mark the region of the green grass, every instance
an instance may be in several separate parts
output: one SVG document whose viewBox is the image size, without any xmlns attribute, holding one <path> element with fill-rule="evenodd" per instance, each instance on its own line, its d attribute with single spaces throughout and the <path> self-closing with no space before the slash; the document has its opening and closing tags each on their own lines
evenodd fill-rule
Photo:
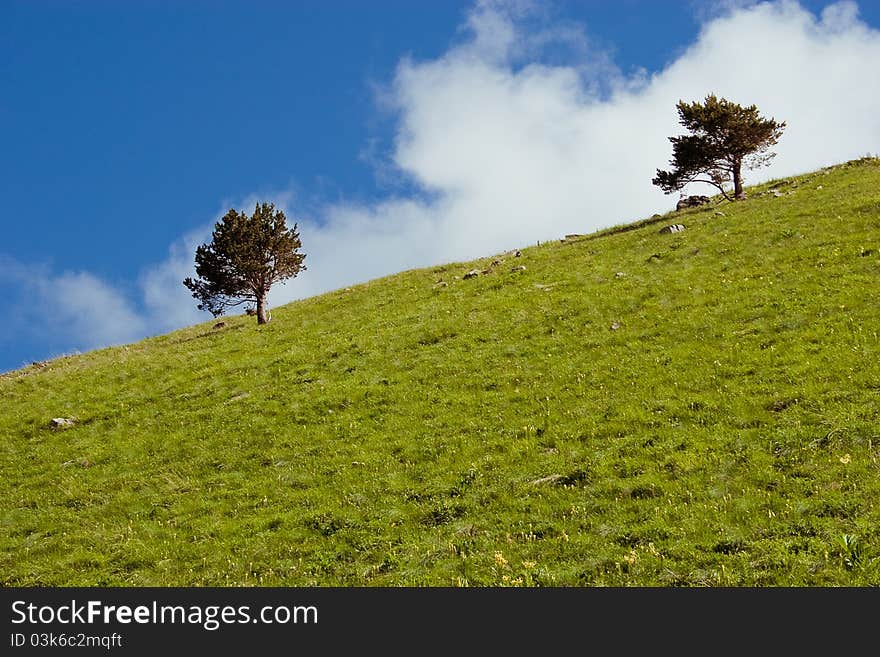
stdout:
<svg viewBox="0 0 880 657">
<path fill-rule="evenodd" d="M 880 160 L 865 159 L 748 189 L 749 200 L 683 211 L 568 242 L 553 242 L 483 259 L 406 272 L 277 308 L 266 327 L 245 316 L 228 317 L 222 330 L 207 323 L 127 346 L 58 359 L 0 376 L 0 585 L 505 586 L 841 586 L 880 585 Z M 464 281 L 464 272 L 504 258 L 490 273 Z M 58 416 L 76 417 L 74 428 L 52 431 L 47 423 Z M 658 234 L 667 222 L 687 225 L 683 233 Z"/>
</svg>

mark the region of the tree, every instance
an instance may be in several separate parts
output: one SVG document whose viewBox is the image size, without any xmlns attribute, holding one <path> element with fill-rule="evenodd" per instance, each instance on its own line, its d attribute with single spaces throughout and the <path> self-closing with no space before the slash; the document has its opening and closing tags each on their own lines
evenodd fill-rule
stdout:
<svg viewBox="0 0 880 657">
<path fill-rule="evenodd" d="M 270 320 L 267 311 L 267 296 L 272 284 L 295 276 L 306 267 L 302 264 L 306 255 L 299 253 L 301 242 L 295 223 L 292 229 L 286 228 L 286 216 L 271 203 L 258 203 L 252 216 L 231 209 L 215 226 L 210 243 L 199 245 L 195 254 L 197 281 L 189 277 L 182 282 L 199 301 L 198 310 L 207 310 L 217 317 L 228 308 L 250 301 L 255 305 L 258 324 L 265 324 Z"/>
<path fill-rule="evenodd" d="M 741 169 L 744 163 L 748 169 L 755 169 L 766 165 L 776 155 L 768 150 L 778 142 L 786 125 L 760 116 L 755 105 L 744 107 L 710 93 L 703 103 L 678 101 L 677 108 L 680 122 L 691 134 L 668 138 L 673 143 L 673 156 L 670 161 L 671 171 L 658 170 L 652 182 L 668 194 L 681 189 L 691 182 L 709 183 L 719 189 L 726 199 L 732 200 L 722 185 L 732 179 L 734 200 L 744 198 Z"/>
</svg>

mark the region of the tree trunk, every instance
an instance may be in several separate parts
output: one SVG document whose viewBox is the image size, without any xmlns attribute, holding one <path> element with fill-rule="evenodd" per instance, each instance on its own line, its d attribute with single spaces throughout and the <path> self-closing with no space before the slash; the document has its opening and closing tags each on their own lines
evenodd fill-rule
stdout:
<svg viewBox="0 0 880 657">
<path fill-rule="evenodd" d="M 258 324 L 264 324 L 268 323 L 269 319 L 267 308 L 266 298 L 265 295 L 258 295 L 256 302 L 257 308 L 256 308 Z"/>
<path fill-rule="evenodd" d="M 741 172 L 741 162 L 735 162 L 733 170 L 734 192 L 734 198 L 738 200 L 746 198 L 743 190 Z"/>
</svg>

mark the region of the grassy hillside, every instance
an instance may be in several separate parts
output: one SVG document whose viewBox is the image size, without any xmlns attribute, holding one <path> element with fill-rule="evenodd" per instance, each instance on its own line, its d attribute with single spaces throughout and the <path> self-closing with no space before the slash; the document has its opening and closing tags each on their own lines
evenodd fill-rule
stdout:
<svg viewBox="0 0 880 657">
<path fill-rule="evenodd" d="M 224 329 L 208 323 L 135 344 L 37 364 L 0 377 L 0 580 L 3 585 L 542 585 L 754 586 L 880 584 L 880 160 L 867 159 L 748 189 L 750 200 L 693 209 L 573 240 L 548 243 L 467 263 L 411 271 L 277 308 L 266 327 L 245 316 L 227 317 Z M 50 429 L 54 417 L 76 417 L 73 428 Z M 463 274 L 499 259 L 490 272 L 466 280 Z M 682 233 L 659 234 L 671 222 L 687 226 Z"/>
</svg>

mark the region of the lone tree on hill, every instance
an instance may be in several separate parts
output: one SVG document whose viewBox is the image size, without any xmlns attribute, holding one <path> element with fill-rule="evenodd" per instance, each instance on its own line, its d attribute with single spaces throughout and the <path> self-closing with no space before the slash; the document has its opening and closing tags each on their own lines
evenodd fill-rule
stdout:
<svg viewBox="0 0 880 657">
<path fill-rule="evenodd" d="M 672 171 L 658 170 L 652 182 L 668 193 L 680 190 L 691 182 L 703 182 L 717 187 L 725 198 L 732 200 L 723 187 L 725 182 L 733 181 L 733 199 L 744 199 L 741 170 L 744 162 L 748 169 L 756 169 L 767 164 L 776 155 L 768 149 L 777 143 L 786 125 L 760 116 L 755 105 L 744 107 L 710 93 L 703 102 L 686 103 L 681 100 L 677 105 L 680 122 L 691 134 L 668 138 L 673 143 Z"/>
<path fill-rule="evenodd" d="M 292 229 L 286 228 L 286 216 L 271 203 L 256 204 L 254 214 L 250 217 L 232 208 L 215 226 L 210 243 L 199 245 L 195 254 L 197 281 L 189 277 L 182 282 L 199 301 L 198 310 L 207 310 L 217 317 L 228 308 L 247 302 L 255 303 L 258 324 L 268 323 L 267 294 L 274 283 L 296 276 L 305 267 L 302 263 L 306 255 L 299 253 L 301 242 L 295 223 Z"/>
</svg>

